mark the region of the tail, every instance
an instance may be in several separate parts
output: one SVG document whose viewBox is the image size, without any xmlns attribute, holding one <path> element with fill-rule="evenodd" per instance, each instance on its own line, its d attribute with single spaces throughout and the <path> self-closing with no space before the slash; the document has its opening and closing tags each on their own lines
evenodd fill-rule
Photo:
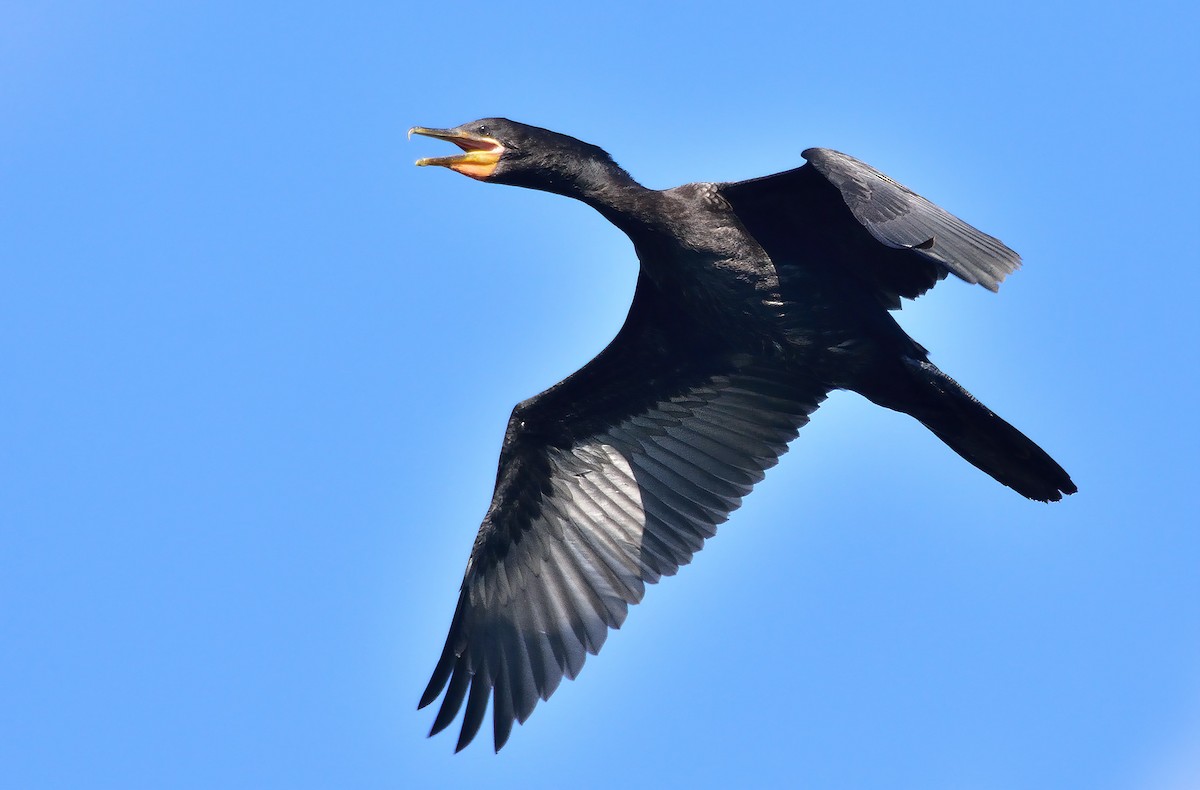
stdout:
<svg viewBox="0 0 1200 790">
<path fill-rule="evenodd" d="M 1030 439 L 991 411 L 929 361 L 905 359 L 908 381 L 901 387 L 888 386 L 886 395 L 877 398 L 875 392 L 863 394 L 881 405 L 907 413 L 916 418 L 959 455 L 998 481 L 1030 499 L 1047 502 L 1060 500 L 1063 496 L 1075 493 L 1077 488 L 1063 468 Z"/>
</svg>

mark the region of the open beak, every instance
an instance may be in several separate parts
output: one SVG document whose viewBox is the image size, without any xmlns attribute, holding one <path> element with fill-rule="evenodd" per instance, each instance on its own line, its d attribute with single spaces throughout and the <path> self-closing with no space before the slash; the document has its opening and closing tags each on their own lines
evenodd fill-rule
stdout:
<svg viewBox="0 0 1200 790">
<path fill-rule="evenodd" d="M 416 166 L 442 166 L 479 180 L 484 180 L 490 177 L 502 155 L 507 151 L 498 140 L 459 129 L 434 129 L 416 126 L 409 129 L 409 137 L 415 134 L 449 141 L 458 146 L 464 153 L 452 156 L 420 159 L 416 161 Z"/>
</svg>

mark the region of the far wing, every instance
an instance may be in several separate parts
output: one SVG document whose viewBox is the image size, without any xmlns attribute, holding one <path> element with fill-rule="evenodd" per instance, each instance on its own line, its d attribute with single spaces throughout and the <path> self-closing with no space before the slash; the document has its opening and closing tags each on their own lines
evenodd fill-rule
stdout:
<svg viewBox="0 0 1200 790">
<path fill-rule="evenodd" d="M 978 230 L 875 169 L 852 157 L 830 149 L 811 148 L 801 154 L 838 189 L 850 210 L 878 241 L 891 247 L 909 249 L 941 265 L 967 282 L 980 284 L 995 292 L 1003 279 L 1020 265 L 1020 256 L 997 239 Z"/>
<path fill-rule="evenodd" d="M 794 235 L 808 234 L 806 241 L 826 253 L 840 254 L 843 259 L 833 263 L 849 266 L 878 291 L 883 302 L 892 308 L 899 305 L 898 297 L 916 298 L 950 273 L 996 292 L 1001 281 L 1021 264 L 1019 256 L 997 239 L 978 230 L 861 161 L 830 149 L 814 148 L 802 152 L 810 164 L 797 169 L 757 179 L 720 185 L 721 192 L 754 235 L 778 246 L 790 244 Z M 855 244 L 853 236 L 863 230 L 884 249 L 867 249 Z"/>
<path fill-rule="evenodd" d="M 626 325 L 610 345 L 580 372 L 514 409 L 501 455 L 496 491 L 473 548 L 445 647 L 420 705 L 424 708 L 446 690 L 431 735 L 450 725 L 465 701 L 466 709 L 457 748 L 462 749 L 478 732 L 491 696 L 496 750 L 506 742 L 514 720 L 525 722 L 539 699 L 548 699 L 564 677 L 576 677 L 588 653 L 596 654 L 610 630 L 623 624 L 628 606 L 641 600 L 645 586 L 685 565 L 776 460 L 825 395 L 825 389 L 704 344 L 701 332 L 665 323 L 669 315 L 654 284 L 642 277 Z"/>
</svg>

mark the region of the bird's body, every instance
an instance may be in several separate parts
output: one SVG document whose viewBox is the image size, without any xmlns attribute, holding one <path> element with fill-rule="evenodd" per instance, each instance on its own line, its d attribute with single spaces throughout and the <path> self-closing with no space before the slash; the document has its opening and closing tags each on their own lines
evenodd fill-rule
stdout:
<svg viewBox="0 0 1200 790">
<path fill-rule="evenodd" d="M 421 706 L 447 692 L 433 729 L 443 730 L 466 702 L 460 749 L 478 732 L 491 695 L 497 748 L 565 676 L 575 677 L 587 652 L 595 653 L 650 583 L 684 565 L 777 459 L 829 390 L 851 389 L 882 405 L 914 416 L 971 463 L 1029 498 L 1051 501 L 1076 490 L 1068 475 L 1038 446 L 998 417 L 929 362 L 925 349 L 905 333 L 888 312 L 904 297 L 915 298 L 950 273 L 993 289 L 1020 263 L 1015 253 L 858 161 L 824 148 L 805 151 L 808 165 L 773 176 L 730 184 L 696 183 L 661 191 L 643 188 L 600 149 L 554 132 L 493 118 L 451 130 L 415 130 L 457 143 L 466 154 L 419 163 L 445 165 L 475 178 L 550 191 L 584 201 L 630 237 L 641 265 L 638 283 L 626 323 L 609 346 L 576 374 L 514 408 L 502 447 L 495 493 L 474 545 L 448 640 Z"/>
</svg>

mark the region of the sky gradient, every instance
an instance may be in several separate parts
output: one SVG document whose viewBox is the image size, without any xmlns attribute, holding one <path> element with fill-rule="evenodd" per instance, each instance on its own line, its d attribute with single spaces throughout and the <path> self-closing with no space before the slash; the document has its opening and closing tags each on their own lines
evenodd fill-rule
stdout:
<svg viewBox="0 0 1200 790">
<path fill-rule="evenodd" d="M 1172 790 L 1200 787 L 1200 529 L 1195 501 L 1198 242 L 1200 15 L 1194 3 L 854 3 L 631 4 L 313 4 L 29 2 L 0 5 L 0 672 L 0 765 L 11 788 L 146 788 L 733 787 Z M 589 207 L 556 196 L 483 184 L 411 163 L 446 146 L 404 136 L 410 125 L 449 126 L 492 114 L 545 126 L 600 145 L 647 187 L 749 178 L 797 166 L 806 147 L 829 146 L 861 158 L 1018 250 L 1026 263 L 995 295 L 949 278 L 898 316 L 941 368 L 1045 448 L 1070 471 L 1081 492 L 1056 506 L 1028 502 L 969 466 L 913 420 L 835 392 L 747 502 L 687 568 L 653 588 L 575 682 L 564 683 L 495 756 L 486 736 L 455 757 L 453 736 L 424 739 L 434 714 L 414 707 L 440 651 L 472 540 L 490 496 L 503 429 L 512 406 L 580 367 L 617 332 L 632 293 L 637 264 L 628 241 Z"/>
</svg>

